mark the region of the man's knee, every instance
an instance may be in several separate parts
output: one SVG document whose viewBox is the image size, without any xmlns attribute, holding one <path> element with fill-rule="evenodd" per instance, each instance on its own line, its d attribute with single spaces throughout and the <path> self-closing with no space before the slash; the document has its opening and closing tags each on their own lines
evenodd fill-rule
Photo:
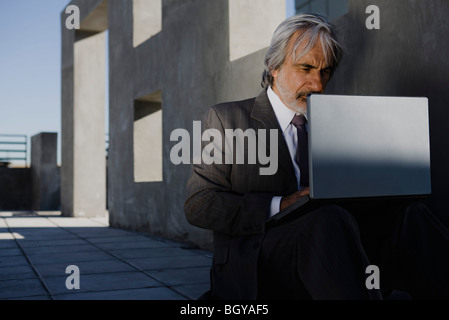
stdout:
<svg viewBox="0 0 449 320">
<path fill-rule="evenodd" d="M 430 209 L 425 203 L 421 202 L 411 203 L 406 209 L 405 212 L 405 216 L 403 225 L 406 230 L 411 230 L 410 235 L 416 234 L 419 232 L 425 232 L 430 235 L 434 236 L 439 233 L 445 239 L 449 240 L 449 229 L 441 221 Z"/>
<path fill-rule="evenodd" d="M 341 229 L 347 230 L 349 229 L 358 232 L 358 228 L 357 223 L 354 217 L 346 210 L 342 207 L 337 205 L 327 205 L 319 208 L 313 212 L 313 216 L 312 220 L 321 227 L 330 229 L 329 231 Z"/>
<path fill-rule="evenodd" d="M 327 221 L 344 221 L 353 222 L 354 220 L 353 216 L 345 209 L 343 207 L 336 205 L 326 205 L 319 208 L 315 211 L 316 216 Z"/>
<path fill-rule="evenodd" d="M 431 212 L 428 206 L 423 202 L 414 202 L 410 204 L 409 204 L 406 209 L 406 213 L 409 214 L 415 215 L 428 214 Z"/>
<path fill-rule="evenodd" d="M 429 208 L 425 203 L 421 202 L 414 202 L 407 206 L 405 212 L 404 220 L 404 224 L 409 227 L 411 226 L 419 228 L 425 228 L 430 222 L 430 225 L 438 224 L 440 223 L 437 218 L 433 214 Z"/>
</svg>

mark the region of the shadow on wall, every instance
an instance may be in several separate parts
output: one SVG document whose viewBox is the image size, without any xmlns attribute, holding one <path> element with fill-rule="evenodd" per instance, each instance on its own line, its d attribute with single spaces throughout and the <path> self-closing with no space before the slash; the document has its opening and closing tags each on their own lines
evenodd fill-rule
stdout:
<svg viewBox="0 0 449 320">
<path fill-rule="evenodd" d="M 449 79 L 449 63 L 447 56 L 449 45 L 447 16 L 449 12 L 449 2 L 440 0 L 429 2 L 405 0 L 383 1 L 353 1 L 350 5 L 350 12 L 334 21 L 343 37 L 346 49 L 345 55 L 327 90 L 328 94 L 374 95 L 381 96 L 414 96 L 429 98 L 432 178 L 432 195 L 427 199 L 431 208 L 448 227 L 449 225 L 449 204 L 446 200 L 446 183 L 449 179 L 449 143 L 446 120 L 449 116 L 447 92 L 447 79 Z M 373 4 L 380 8 L 380 30 L 368 30 L 364 25 L 369 14 L 365 13 L 366 7 Z"/>
</svg>

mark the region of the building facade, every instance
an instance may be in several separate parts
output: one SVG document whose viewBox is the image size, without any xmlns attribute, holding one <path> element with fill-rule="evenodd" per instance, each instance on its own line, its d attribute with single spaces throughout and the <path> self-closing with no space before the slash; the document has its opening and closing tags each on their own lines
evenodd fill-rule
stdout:
<svg viewBox="0 0 449 320">
<path fill-rule="evenodd" d="M 81 21 L 80 30 L 68 29 L 65 22 L 68 16 L 65 10 L 61 13 L 62 48 L 62 130 L 61 204 L 63 216 L 90 216 L 109 212 L 110 226 L 136 230 L 192 243 L 204 248 L 211 248 L 211 232 L 191 226 L 184 217 L 185 186 L 191 172 L 190 164 L 174 164 L 170 157 L 171 150 L 177 142 L 170 134 L 177 129 L 186 129 L 192 138 L 194 121 L 201 121 L 206 110 L 216 103 L 253 97 L 261 91 L 260 84 L 264 55 L 273 32 L 286 15 L 286 3 L 282 0 L 74 0 L 68 4 L 79 7 Z M 426 96 L 430 98 L 433 192 L 430 202 L 433 210 L 448 224 L 445 181 L 449 179 L 449 172 L 445 164 L 449 162 L 448 142 L 444 120 L 448 113 L 443 85 L 448 77 L 449 67 L 445 54 L 448 44 L 445 36 L 449 28 L 445 16 L 449 11 L 449 4 L 445 0 L 426 2 L 407 0 L 340 1 L 342 6 L 332 8 L 333 1 L 295 1 L 299 10 L 323 10 L 332 17 L 344 36 L 347 52 L 329 88 L 328 93 L 370 95 Z M 370 30 L 366 28 L 367 8 L 371 4 L 380 8 L 380 29 Z M 109 129 L 107 157 L 104 149 L 106 125 Z M 105 105 L 108 105 L 109 120 L 105 126 Z"/>
</svg>

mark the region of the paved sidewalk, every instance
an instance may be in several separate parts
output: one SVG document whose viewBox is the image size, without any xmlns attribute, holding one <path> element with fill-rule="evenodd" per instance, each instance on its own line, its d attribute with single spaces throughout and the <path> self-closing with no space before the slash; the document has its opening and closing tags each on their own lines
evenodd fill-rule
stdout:
<svg viewBox="0 0 449 320">
<path fill-rule="evenodd" d="M 108 227 L 108 217 L 94 218 L 74 218 L 62 217 L 59 212 L 28 213 L 24 212 L 0 212 L 0 300 L 12 299 L 43 300 L 195 300 L 209 288 L 209 270 L 212 260 L 211 252 L 196 249 L 186 244 L 163 239 L 146 234 Z M 73 264 L 79 268 L 79 289 L 67 289 L 66 282 L 70 285 L 76 284 L 72 272 L 66 272 L 66 268 Z"/>
</svg>

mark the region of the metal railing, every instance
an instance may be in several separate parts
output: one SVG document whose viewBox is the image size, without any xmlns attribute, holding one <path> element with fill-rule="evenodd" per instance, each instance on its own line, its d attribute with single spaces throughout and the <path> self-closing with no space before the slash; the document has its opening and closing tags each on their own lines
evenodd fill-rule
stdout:
<svg viewBox="0 0 449 320">
<path fill-rule="evenodd" d="M 23 162 L 26 167 L 28 163 L 28 142 L 27 135 L 0 134 L 0 166 L 8 166 L 12 161 L 17 162 L 15 161 Z"/>
</svg>

